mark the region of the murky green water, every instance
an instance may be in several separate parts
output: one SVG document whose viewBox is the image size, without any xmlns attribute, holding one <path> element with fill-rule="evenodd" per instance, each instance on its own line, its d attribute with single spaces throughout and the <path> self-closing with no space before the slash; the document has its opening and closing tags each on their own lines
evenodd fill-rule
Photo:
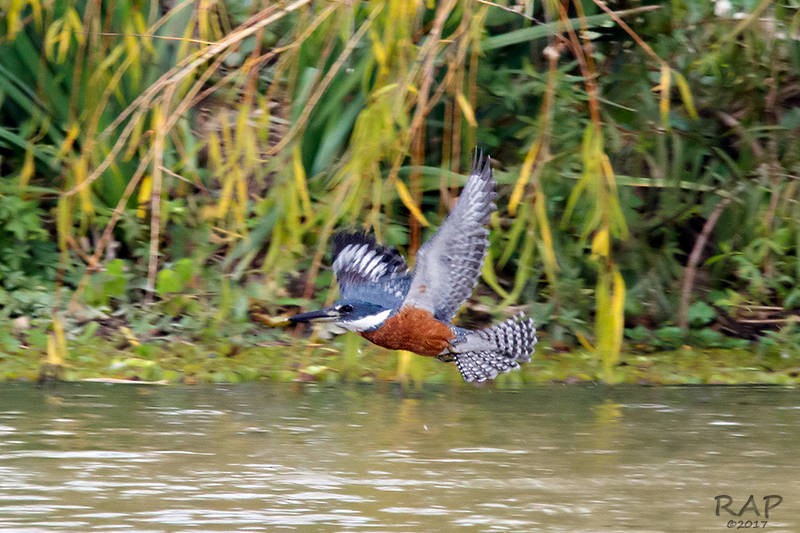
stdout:
<svg viewBox="0 0 800 533">
<path fill-rule="evenodd" d="M 550 386 L 526 390 L 450 389 L 407 398 L 388 387 L 326 389 L 314 386 L 253 385 L 214 388 L 60 385 L 50 391 L 17 384 L 0 384 L 0 529 L 19 531 L 271 531 L 285 529 L 324 531 L 725 531 L 729 520 L 766 522 L 767 531 L 800 531 L 800 390 L 774 387 L 683 387 L 667 388 Z M 740 518 L 722 508 L 716 516 L 715 496 L 730 495 L 729 510 L 745 509 Z M 766 519 L 765 504 L 772 506 Z"/>
</svg>

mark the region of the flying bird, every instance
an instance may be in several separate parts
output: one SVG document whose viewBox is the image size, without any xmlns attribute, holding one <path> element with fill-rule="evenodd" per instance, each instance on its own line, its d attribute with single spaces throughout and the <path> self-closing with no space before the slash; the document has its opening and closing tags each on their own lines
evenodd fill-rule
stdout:
<svg viewBox="0 0 800 533">
<path fill-rule="evenodd" d="M 452 318 L 474 289 L 489 247 L 487 223 L 495 208 L 495 183 L 490 158 L 476 149 L 470 174 L 456 205 L 436 232 L 418 251 L 414 272 L 410 271 L 403 257 L 394 249 L 378 244 L 372 235 L 362 232 L 343 232 L 333 236 L 333 269 L 339 288 L 339 299 L 330 307 L 293 316 L 288 319 L 290 323 L 329 322 L 340 328 L 356 332 L 376 345 L 395 350 L 405 350 L 455 363 L 466 382 L 481 382 L 493 379 L 499 374 L 519 367 L 520 363 L 530 361 L 537 340 L 533 320 L 521 314 L 486 329 L 471 330 L 452 325 Z"/>
</svg>

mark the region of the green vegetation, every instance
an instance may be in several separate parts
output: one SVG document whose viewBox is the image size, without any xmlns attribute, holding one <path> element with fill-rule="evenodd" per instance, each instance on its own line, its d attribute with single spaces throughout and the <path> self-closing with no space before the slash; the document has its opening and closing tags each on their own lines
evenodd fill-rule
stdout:
<svg viewBox="0 0 800 533">
<path fill-rule="evenodd" d="M 20 0 L 0 6 L 0 339 L 0 378 L 30 377 L 32 367 L 68 379 L 97 375 L 159 380 L 344 379 L 450 380 L 450 368 L 415 357 L 374 351 L 350 335 L 319 347 L 270 325 L 275 317 L 333 300 L 333 281 L 327 263 L 328 238 L 339 227 L 370 227 L 382 241 L 411 254 L 445 215 L 475 144 L 494 156 L 501 189 L 482 283 L 460 320 L 474 326 L 527 307 L 541 332 L 537 363 L 507 381 L 536 379 L 674 382 L 792 381 L 800 362 L 800 3 L 765 1 L 636 3 L 614 13 L 597 1 L 491 2 L 477 0 L 336 2 L 108 2 Z"/>
</svg>

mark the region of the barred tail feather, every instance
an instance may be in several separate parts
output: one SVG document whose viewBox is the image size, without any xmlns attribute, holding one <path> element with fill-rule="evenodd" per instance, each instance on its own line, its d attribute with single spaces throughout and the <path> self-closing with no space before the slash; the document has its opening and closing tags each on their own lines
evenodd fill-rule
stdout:
<svg viewBox="0 0 800 533">
<path fill-rule="evenodd" d="M 520 363 L 530 361 L 537 340 L 533 320 L 521 314 L 492 327 L 470 333 L 463 346 L 458 347 L 466 351 L 453 354 L 456 364 L 466 382 L 481 382 L 493 379 L 500 373 L 505 372 L 518 368 Z"/>
</svg>

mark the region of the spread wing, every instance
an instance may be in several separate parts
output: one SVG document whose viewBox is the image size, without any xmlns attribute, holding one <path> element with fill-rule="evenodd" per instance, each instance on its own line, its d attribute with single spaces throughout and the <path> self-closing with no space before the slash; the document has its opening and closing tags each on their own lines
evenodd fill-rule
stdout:
<svg viewBox="0 0 800 533">
<path fill-rule="evenodd" d="M 432 238 L 422 246 L 418 252 L 413 278 L 404 304 L 428 310 L 439 320 L 449 322 L 474 289 L 489 246 L 487 223 L 491 214 L 495 209 L 495 186 L 489 157 L 476 150 L 470 175 L 456 205 Z"/>
<path fill-rule="evenodd" d="M 340 233 L 333 236 L 333 270 L 339 286 L 340 299 L 357 300 L 394 307 L 399 307 L 407 294 L 411 279 L 406 262 L 396 250 L 377 244 L 372 236 L 362 232 Z"/>
</svg>

